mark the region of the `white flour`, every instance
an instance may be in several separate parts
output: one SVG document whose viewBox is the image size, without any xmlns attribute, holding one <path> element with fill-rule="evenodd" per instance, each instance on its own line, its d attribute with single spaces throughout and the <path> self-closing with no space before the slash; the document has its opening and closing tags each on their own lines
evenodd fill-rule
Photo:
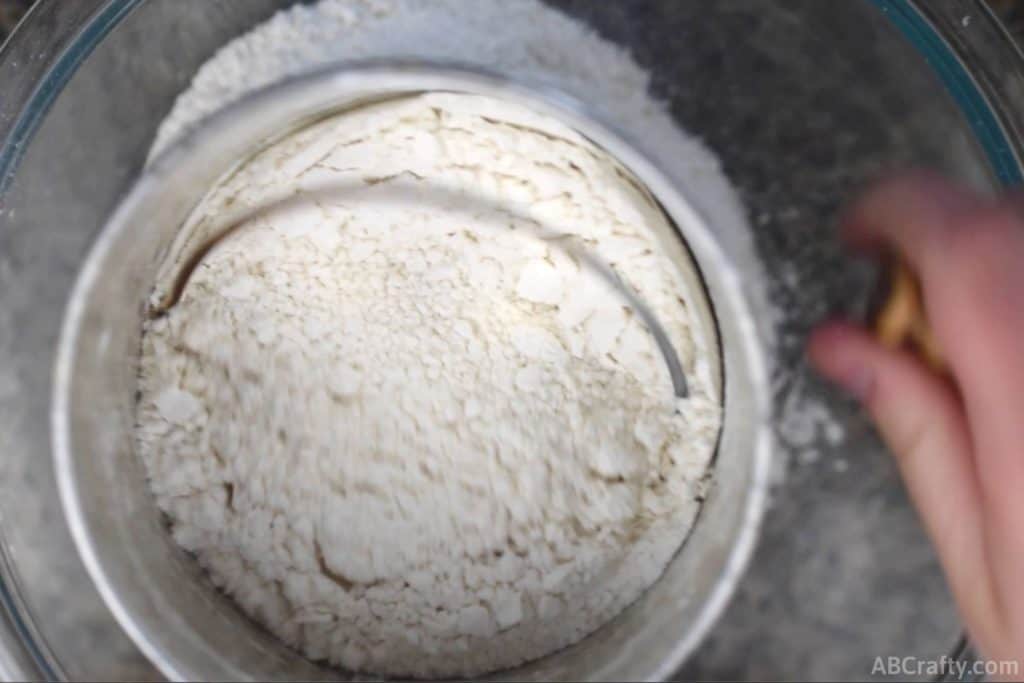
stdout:
<svg viewBox="0 0 1024 683">
<path fill-rule="evenodd" d="M 215 190 L 202 207 L 207 216 L 341 180 L 366 184 L 355 196 L 312 198 L 253 221 L 207 256 L 173 311 L 149 327 L 144 338 L 138 440 L 158 500 L 172 520 L 175 537 L 251 615 L 312 658 L 390 675 L 469 676 L 535 658 L 575 642 L 619 612 L 655 580 L 688 532 L 721 419 L 713 339 L 689 314 L 696 304 L 647 231 L 664 217 L 608 157 L 559 123 L 489 99 L 433 95 L 379 106 L 320 123 L 268 149 Z M 328 0 L 311 7 L 294 7 L 230 44 L 203 67 L 161 128 L 154 154 L 193 121 L 256 87 L 332 59 L 405 55 L 455 59 L 553 83 L 623 117 L 641 118 L 654 137 L 683 138 L 646 95 L 646 76 L 620 51 L 560 14 L 533 1 L 470 4 L 459 0 L 376 2 Z M 678 404 L 653 341 L 617 296 L 557 248 L 538 241 L 505 215 L 482 211 L 469 218 L 451 206 L 420 207 L 400 199 L 428 187 L 504 201 L 587 242 L 643 297 L 669 332 L 689 377 L 692 397 Z M 741 212 L 712 158 L 696 143 L 683 141 L 693 156 L 692 187 L 722 215 Z"/>
<path fill-rule="evenodd" d="M 563 91 L 604 108 L 624 112 L 627 119 L 660 117 L 670 130 L 674 127 L 647 95 L 648 77 L 620 48 L 599 38 L 590 28 L 535 0 L 467 2 L 463 0 L 324 0 L 311 6 L 299 5 L 279 13 L 255 29 L 228 44 L 200 68 L 189 88 L 180 96 L 159 130 L 153 152 L 157 152 L 189 125 L 248 92 L 298 72 L 307 71 L 331 62 L 404 57 L 466 63 L 522 78 L 554 83 Z M 717 164 L 704 151 L 694 157 L 694 166 Z"/>
<path fill-rule="evenodd" d="M 138 437 L 158 501 L 171 517 L 175 536 L 253 616 L 313 658 L 390 675 L 468 676 L 526 661 L 577 641 L 633 601 L 662 571 L 691 526 L 720 420 L 718 391 L 708 362 L 709 330 L 694 329 L 682 300 L 690 297 L 647 231 L 664 217 L 609 158 L 566 127 L 504 103 L 461 95 L 430 95 L 375 106 L 317 124 L 257 156 L 209 196 L 200 215 L 214 216 L 232 206 L 259 206 L 269 196 L 355 181 L 364 188 L 335 197 L 322 194 L 257 219 L 209 253 L 171 314 L 149 326 L 144 338 Z M 430 187 L 486 197 L 587 241 L 646 299 L 672 338 L 690 377 L 691 398 L 679 402 L 652 339 L 616 293 L 559 249 L 530 235 L 530 226 L 495 208 L 466 214 L 443 198 L 437 205 L 401 199 L 414 193 L 431 203 Z"/>
</svg>

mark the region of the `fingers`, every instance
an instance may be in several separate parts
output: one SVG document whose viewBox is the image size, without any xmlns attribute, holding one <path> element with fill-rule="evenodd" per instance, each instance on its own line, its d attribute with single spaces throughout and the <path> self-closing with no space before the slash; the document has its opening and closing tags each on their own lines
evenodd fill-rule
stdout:
<svg viewBox="0 0 1024 683">
<path fill-rule="evenodd" d="M 1024 331 L 1024 225 L 1015 207 L 1019 200 L 1006 200 L 998 206 L 932 174 L 915 173 L 880 184 L 852 208 L 844 223 L 844 230 L 855 242 L 872 245 L 887 244 L 898 250 L 920 276 L 928 318 L 962 393 L 973 436 L 980 485 L 998 501 L 1004 499 L 1008 516 L 1024 513 L 1024 499 L 1012 493 L 1024 480 L 1024 421 L 1019 417 L 1019 398 L 1024 382 L 1024 353 L 1020 352 Z"/>
<path fill-rule="evenodd" d="M 822 374 L 844 387 L 860 400 L 872 416 L 887 444 L 894 453 L 909 492 L 939 553 L 951 584 L 958 593 L 967 596 L 961 609 L 974 613 L 989 608 L 990 592 L 978 588 L 987 585 L 981 528 L 980 498 L 971 460 L 970 441 L 966 420 L 957 396 L 948 385 L 905 352 L 885 348 L 861 329 L 845 323 L 832 323 L 821 327 L 812 336 L 808 350 L 810 358 Z"/>
<path fill-rule="evenodd" d="M 945 349 L 964 396 L 974 433 L 980 478 L 1005 489 L 1007 480 L 1024 484 L 1024 424 L 1019 409 L 1024 381 L 1024 355 L 1021 351 L 1024 328 L 1024 225 L 1015 212 L 997 206 L 976 215 L 956 233 L 944 251 L 945 275 L 937 275 L 925 286 L 926 307 L 936 334 Z"/>
<path fill-rule="evenodd" d="M 926 171 L 916 171 L 895 176 L 877 184 L 854 204 L 845 214 L 842 226 L 844 237 L 852 243 L 864 247 L 882 247 L 893 248 L 902 253 L 916 271 L 923 272 L 929 255 L 924 249 L 930 245 L 941 244 L 947 234 L 955 230 L 963 218 L 984 205 L 984 200 L 968 190 L 952 183 L 940 175 Z"/>
<path fill-rule="evenodd" d="M 1014 634 L 1024 634 L 1024 594 L 1018 596 L 1019 578 L 1024 571 L 1024 544 L 1020 540 L 1020 522 L 1024 515 L 1024 366 L 1024 202 L 1019 196 L 990 202 L 932 174 L 916 173 L 882 183 L 855 204 L 844 222 L 844 233 L 856 244 L 895 250 L 919 277 L 927 316 L 958 388 L 958 392 L 904 351 L 885 349 L 864 332 L 850 326 L 832 325 L 819 330 L 812 339 L 810 355 L 821 371 L 860 396 L 896 457 L 909 491 L 936 546 L 961 610 L 975 638 L 989 650 L 1009 657 L 1021 645 Z"/>
</svg>

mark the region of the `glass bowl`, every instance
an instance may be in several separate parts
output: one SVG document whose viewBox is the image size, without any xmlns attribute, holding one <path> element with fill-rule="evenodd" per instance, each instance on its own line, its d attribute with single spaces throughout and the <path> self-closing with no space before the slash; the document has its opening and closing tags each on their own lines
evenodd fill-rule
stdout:
<svg viewBox="0 0 1024 683">
<path fill-rule="evenodd" d="M 743 0 L 634 0 L 612 3 L 567 0 L 552 3 L 628 49 L 652 75 L 652 88 L 684 128 L 698 135 L 716 152 L 747 205 L 758 253 L 772 276 L 767 288 L 774 318 L 776 435 L 783 458 L 758 552 L 731 605 L 705 644 L 678 674 L 691 679 L 864 678 L 877 657 L 891 654 L 933 659 L 952 652 L 962 633 L 938 566 L 899 484 L 895 469 L 862 414 L 816 379 L 803 365 L 803 339 L 811 324 L 831 313 L 862 314 L 872 288 L 874 271 L 843 252 L 832 230 L 837 209 L 863 182 L 888 169 L 910 165 L 933 165 L 989 191 L 1020 182 L 1024 99 L 1024 59 L 980 0 L 917 4 L 906 0 L 852 0 L 846 2 Z M 118 627 L 101 601 L 73 547 L 57 498 L 48 436 L 53 356 L 67 294 L 89 244 L 142 166 L 158 124 L 198 67 L 223 44 L 292 2 L 284 0 L 226 0 L 213 4 L 170 0 L 40 0 L 0 51 L 0 431 L 0 604 L 0 674 L 11 679 L 157 679 L 158 675 Z"/>
</svg>

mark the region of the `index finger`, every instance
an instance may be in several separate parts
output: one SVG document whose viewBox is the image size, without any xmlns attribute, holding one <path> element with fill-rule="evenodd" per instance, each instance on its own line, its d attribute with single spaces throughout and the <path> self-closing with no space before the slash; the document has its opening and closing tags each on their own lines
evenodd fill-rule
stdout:
<svg viewBox="0 0 1024 683">
<path fill-rule="evenodd" d="M 950 232 L 958 228 L 963 219 L 986 205 L 985 200 L 968 190 L 931 171 L 918 170 L 896 175 L 877 183 L 850 207 L 844 214 L 841 226 L 844 238 L 855 245 L 868 248 L 889 248 L 900 252 L 914 270 L 923 274 L 931 245 L 942 245 Z"/>
</svg>

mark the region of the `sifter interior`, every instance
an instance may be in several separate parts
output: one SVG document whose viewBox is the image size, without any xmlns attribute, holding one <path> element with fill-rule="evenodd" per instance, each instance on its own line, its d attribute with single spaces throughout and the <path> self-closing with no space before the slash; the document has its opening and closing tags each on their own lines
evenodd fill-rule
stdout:
<svg viewBox="0 0 1024 683">
<path fill-rule="evenodd" d="M 507 205 L 465 192 L 456 195 L 442 187 L 428 185 L 413 192 L 406 188 L 394 188 L 383 197 L 378 194 L 369 202 L 388 200 L 410 205 L 454 209 L 457 215 L 471 216 L 478 211 L 499 211 L 524 228 L 517 233 L 528 241 L 549 246 L 568 258 L 590 277 L 602 282 L 613 297 L 642 320 L 647 334 L 651 337 L 671 382 L 673 396 L 684 399 L 689 396 L 686 374 L 673 343 L 657 315 L 639 293 L 622 279 L 609 262 L 579 240 L 568 240 L 555 223 L 536 220 Z M 206 256 L 252 221 L 280 213 L 311 199 L 322 200 L 344 200 L 355 196 L 365 183 L 336 183 L 325 185 L 303 195 L 299 202 L 292 197 L 267 202 L 222 219 L 193 239 L 188 238 L 188 228 L 184 226 L 175 242 L 182 246 L 168 255 L 169 266 L 157 276 L 153 298 L 147 308 L 146 316 L 151 319 L 166 315 L 180 300 L 194 273 Z M 706 306 L 700 306 L 697 312 L 702 330 L 711 335 L 715 327 Z M 506 231 L 507 227 L 492 227 L 491 230 Z M 342 110 L 331 115 L 345 114 Z"/>
</svg>

